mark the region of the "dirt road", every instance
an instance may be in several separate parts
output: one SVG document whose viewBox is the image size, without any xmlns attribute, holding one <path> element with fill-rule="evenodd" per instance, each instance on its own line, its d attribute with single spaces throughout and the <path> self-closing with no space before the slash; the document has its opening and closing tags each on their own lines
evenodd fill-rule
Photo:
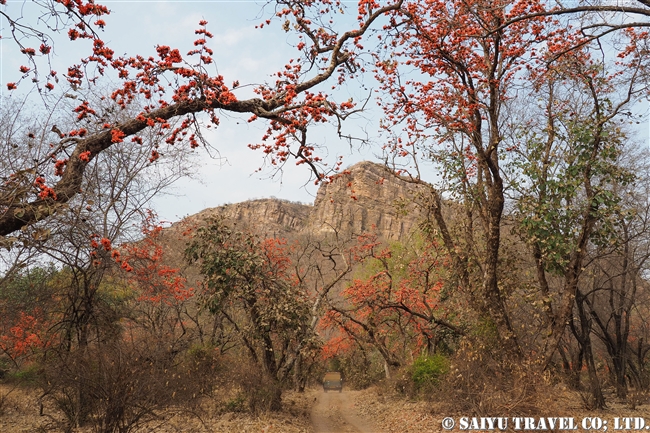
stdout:
<svg viewBox="0 0 650 433">
<path fill-rule="evenodd" d="M 355 395 L 357 391 L 344 391 L 342 393 L 330 391 L 326 393 L 320 390 L 316 394 L 316 400 L 311 413 L 311 417 L 314 429 L 316 433 L 382 433 L 371 422 L 359 416 L 354 406 Z"/>
</svg>

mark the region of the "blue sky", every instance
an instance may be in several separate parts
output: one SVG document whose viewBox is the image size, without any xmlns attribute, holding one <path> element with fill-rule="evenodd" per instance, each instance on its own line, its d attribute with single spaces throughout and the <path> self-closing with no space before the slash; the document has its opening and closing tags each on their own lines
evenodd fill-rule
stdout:
<svg viewBox="0 0 650 433">
<path fill-rule="evenodd" d="M 107 24 L 103 39 L 118 55 L 129 54 L 155 55 L 155 45 L 170 45 L 184 53 L 193 48 L 194 32 L 200 20 L 208 20 L 208 30 L 215 34 L 209 45 L 215 50 L 215 70 L 229 82 L 237 80 L 243 85 L 261 83 L 270 79 L 270 74 L 281 69 L 287 60 L 297 55 L 290 33 L 285 33 L 278 23 L 263 29 L 254 28 L 273 13 L 263 2 L 247 1 L 97 1 L 110 7 L 111 13 L 105 20 Z M 266 123 L 259 122 L 248 124 L 245 116 L 237 117 L 224 113 L 221 118 L 221 125 L 216 132 L 208 132 L 206 136 L 223 159 L 211 159 L 204 150 L 196 153 L 201 165 L 194 179 L 186 179 L 177 183 L 173 196 L 161 196 L 152 205 L 163 219 L 176 220 L 185 215 L 196 213 L 205 208 L 257 198 L 274 196 L 295 201 L 312 202 L 316 189 L 305 166 L 296 167 L 290 161 L 274 179 L 269 179 L 270 170 L 255 171 L 264 164 L 262 153 L 249 150 L 246 144 L 257 142 L 264 132 Z M 333 125 L 326 125 L 310 131 L 310 135 L 317 143 L 327 148 L 328 161 L 334 161 L 339 154 L 344 156 L 345 166 L 364 159 L 375 159 L 379 146 L 361 149 L 351 149 L 347 142 L 338 138 Z M 89 44 L 85 41 L 71 42 L 63 35 L 55 40 L 54 67 L 60 71 L 89 53 Z M 5 83 L 19 79 L 18 67 L 25 61 L 12 41 L 0 40 L 1 67 L 0 71 L 1 91 L 6 92 Z M 363 116 L 347 123 L 347 132 L 363 137 L 366 132 L 375 137 L 379 112 L 371 101 L 371 109 Z M 21 9 L 28 21 L 36 18 L 32 2 L 9 1 L 6 10 L 14 17 Z M 358 101 L 368 94 L 356 83 L 349 83 L 341 91 L 341 99 L 347 99 L 347 92 Z M 237 90 L 237 96 L 243 98 L 251 96 L 251 87 L 242 87 Z M 640 137 L 647 141 L 648 126 L 647 121 L 640 127 Z M 2 22 L 3 37 L 7 35 L 6 23 Z M 352 20 L 356 14 L 349 15 Z"/>
<path fill-rule="evenodd" d="M 272 14 L 272 9 L 264 8 L 264 3 L 248 1 L 99 1 L 112 11 L 105 19 L 107 24 L 102 38 L 118 55 L 127 54 L 155 55 L 155 45 L 168 45 L 184 53 L 192 49 L 198 22 L 203 19 L 208 20 L 208 30 L 215 35 L 208 45 L 214 50 L 215 70 L 229 82 L 237 80 L 243 85 L 271 81 L 270 74 L 281 69 L 288 59 L 297 56 L 297 50 L 291 44 L 290 35 L 284 32 L 277 23 L 262 30 L 254 27 Z M 249 150 L 246 144 L 257 142 L 264 133 L 266 123 L 260 122 L 249 124 L 245 121 L 249 116 L 236 117 L 224 113 L 217 131 L 207 133 L 206 137 L 219 152 L 222 159 L 211 159 L 204 150 L 196 153 L 201 165 L 195 179 L 186 179 L 177 183 L 172 196 L 164 196 L 155 200 L 153 206 L 162 219 L 176 220 L 185 215 L 222 204 L 273 196 L 294 201 L 312 202 L 316 191 L 306 166 L 297 167 L 291 162 L 287 163 L 282 172 L 270 179 L 271 170 L 255 171 L 264 164 L 262 153 Z M 333 126 L 323 126 L 310 133 L 317 143 L 326 146 L 329 160 L 334 161 L 337 155 L 344 155 L 345 165 L 373 157 L 373 149 L 354 150 L 336 135 Z M 70 42 L 65 35 L 56 38 L 54 48 L 54 68 L 63 71 L 88 53 L 90 44 L 85 41 Z M 13 42 L 5 39 L 1 41 L 2 67 L 2 91 L 6 92 L 6 83 L 20 78 L 18 68 L 25 61 Z M 23 8 L 25 19 L 34 21 L 35 14 L 32 4 L 9 0 L 7 7 L 9 13 L 16 17 L 18 8 Z M 366 128 L 373 134 L 377 126 L 368 126 L 369 120 L 359 119 L 349 124 L 349 132 Z M 252 96 L 251 87 L 241 87 L 236 94 L 240 98 Z M 343 91 L 359 94 L 358 89 L 349 87 Z M 365 117 L 374 118 L 374 112 Z M 5 26 L 3 35 L 8 34 Z"/>
</svg>

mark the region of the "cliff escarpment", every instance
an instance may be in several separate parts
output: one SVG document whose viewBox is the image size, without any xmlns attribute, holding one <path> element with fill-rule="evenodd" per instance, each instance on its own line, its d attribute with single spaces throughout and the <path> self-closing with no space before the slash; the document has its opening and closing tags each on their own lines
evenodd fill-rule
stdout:
<svg viewBox="0 0 650 433">
<path fill-rule="evenodd" d="M 250 229 L 265 236 L 294 238 L 307 233 L 326 236 L 335 232 L 347 236 L 373 231 L 382 238 L 388 240 L 403 240 L 417 225 L 424 216 L 416 204 L 417 195 L 422 193 L 423 188 L 393 174 L 385 166 L 365 161 L 354 165 L 333 182 L 321 184 L 313 205 L 303 204 L 274 198 L 254 200 L 207 209 L 186 218 L 182 224 L 197 224 L 209 217 L 220 215 L 233 224 Z"/>
</svg>

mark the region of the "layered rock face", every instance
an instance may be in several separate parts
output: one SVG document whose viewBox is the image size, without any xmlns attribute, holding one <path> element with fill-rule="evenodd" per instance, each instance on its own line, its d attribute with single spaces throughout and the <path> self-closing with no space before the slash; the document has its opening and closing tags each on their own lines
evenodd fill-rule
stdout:
<svg viewBox="0 0 650 433">
<path fill-rule="evenodd" d="M 347 169 L 349 173 L 329 184 L 324 184 L 319 190 L 310 217 L 311 228 L 315 232 L 332 232 L 339 230 L 345 233 L 357 234 L 373 230 L 381 237 L 388 240 L 402 239 L 415 228 L 422 217 L 421 213 L 414 203 L 422 188 L 396 176 L 385 167 L 371 162 L 361 162 Z"/>
<path fill-rule="evenodd" d="M 381 165 L 369 162 L 361 162 L 349 168 L 344 174 L 334 181 L 321 186 L 313 205 L 308 205 L 276 199 L 255 200 L 208 209 L 187 218 L 185 222 L 194 222 L 198 223 L 208 217 L 221 215 L 231 222 L 240 226 L 247 227 L 262 235 L 276 237 L 292 237 L 308 233 L 325 236 L 335 232 L 347 236 L 373 231 L 385 240 L 403 240 L 417 225 L 424 216 L 414 203 L 414 199 L 423 192 L 423 187 L 416 185 L 396 176 Z"/>
<path fill-rule="evenodd" d="M 285 236 L 291 233 L 302 231 L 309 218 L 313 206 L 278 199 L 270 198 L 249 201 L 206 209 L 196 214 L 186 218 L 185 222 L 199 222 L 211 217 L 221 216 L 231 223 L 249 228 L 256 232 L 273 237 Z"/>
</svg>

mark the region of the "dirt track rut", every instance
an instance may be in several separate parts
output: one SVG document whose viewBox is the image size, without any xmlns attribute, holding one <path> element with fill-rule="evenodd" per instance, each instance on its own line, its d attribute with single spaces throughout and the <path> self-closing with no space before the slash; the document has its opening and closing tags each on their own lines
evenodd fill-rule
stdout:
<svg viewBox="0 0 650 433">
<path fill-rule="evenodd" d="M 355 407 L 354 408 L 355 391 L 344 391 L 341 393 L 334 391 L 327 392 L 319 391 L 316 395 L 316 400 L 311 413 L 311 417 L 314 429 L 316 433 L 382 433 L 371 422 L 359 416 Z"/>
</svg>

